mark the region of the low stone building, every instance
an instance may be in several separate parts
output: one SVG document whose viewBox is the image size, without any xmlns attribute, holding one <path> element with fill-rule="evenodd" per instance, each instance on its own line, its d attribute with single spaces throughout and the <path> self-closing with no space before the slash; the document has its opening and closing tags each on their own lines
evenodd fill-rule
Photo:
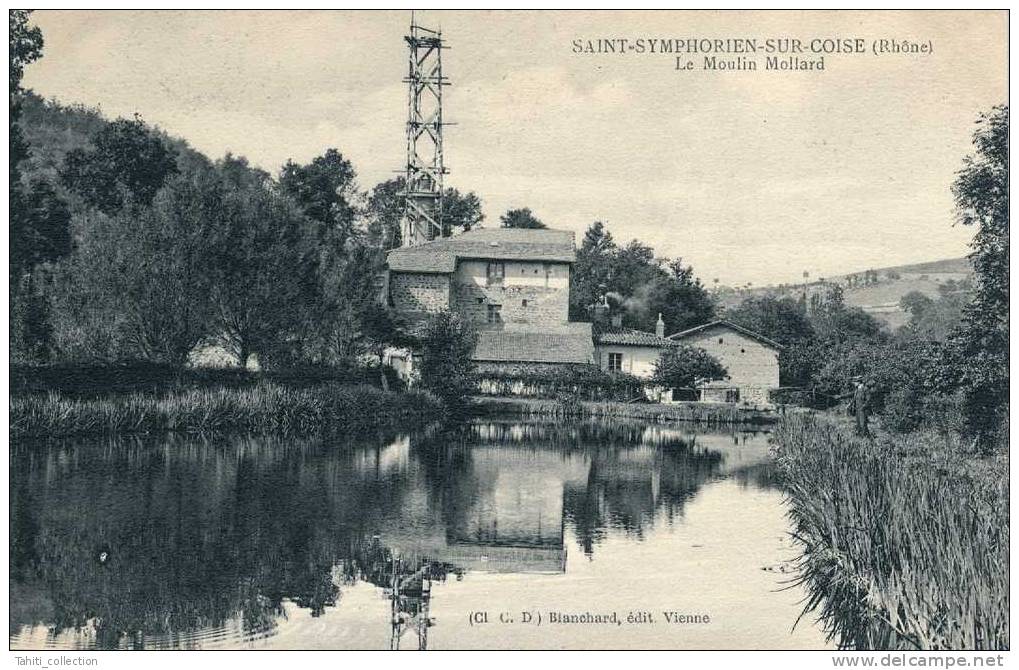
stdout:
<svg viewBox="0 0 1019 670">
<path fill-rule="evenodd" d="M 595 335 L 595 348 L 598 364 L 601 369 L 608 372 L 620 372 L 647 379 L 653 376 L 657 363 L 664 349 L 675 346 L 675 342 L 664 336 L 665 325 L 660 316 L 655 334 L 630 328 L 623 328 L 617 319 L 610 327 Z"/>
<path fill-rule="evenodd" d="M 448 310 L 470 321 L 480 333 L 474 356 L 480 372 L 498 372 L 516 369 L 594 363 L 594 353 L 590 323 L 570 323 L 568 316 L 571 267 L 575 260 L 574 235 L 571 231 L 496 228 L 473 230 L 460 235 L 393 250 L 387 256 L 388 269 L 384 290 L 389 306 L 410 321 L 420 321 L 439 311 Z M 399 361 L 409 373 L 409 357 Z"/>
<path fill-rule="evenodd" d="M 672 341 L 701 348 L 719 360 L 728 372 L 727 380 L 709 386 L 702 390 L 701 399 L 728 402 L 736 401 L 755 404 L 768 404 L 770 391 L 778 388 L 780 375 L 779 356 L 782 346 L 776 342 L 762 335 L 725 320 L 718 320 L 668 336 Z"/>
</svg>

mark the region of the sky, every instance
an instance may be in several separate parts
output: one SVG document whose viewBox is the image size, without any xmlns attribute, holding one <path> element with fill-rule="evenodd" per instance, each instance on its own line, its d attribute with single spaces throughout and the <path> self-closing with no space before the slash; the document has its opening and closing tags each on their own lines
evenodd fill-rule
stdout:
<svg viewBox="0 0 1019 670">
<path fill-rule="evenodd" d="M 447 185 L 480 195 L 489 227 L 509 208 L 528 207 L 549 226 L 583 232 L 594 220 L 604 221 L 619 243 L 638 238 L 669 258 L 681 257 L 705 283 L 761 285 L 799 280 L 805 270 L 815 277 L 965 255 L 973 230 L 955 225 L 951 183 L 970 147 L 978 113 L 1007 102 L 1007 16 L 1005 12 L 641 12 L 418 12 L 418 23 L 441 28 L 449 48 L 443 55 L 443 70 L 453 83 L 444 93 L 445 137 Z M 353 162 L 364 189 L 394 176 L 405 162 L 407 12 L 279 11 L 142 12 L 38 11 L 32 16 L 45 38 L 44 57 L 27 68 L 23 85 L 50 99 L 99 107 L 109 118 L 138 114 L 215 159 L 230 151 L 275 174 L 288 159 L 305 162 L 334 146 Z M 684 54 L 698 69 L 677 71 L 675 54 L 649 53 L 651 39 L 801 39 L 807 61 L 813 39 L 861 40 L 867 52 L 826 54 L 824 71 L 766 71 L 764 54 L 753 55 L 759 70 L 703 70 L 704 54 Z M 620 40 L 644 40 L 645 53 L 575 53 L 575 41 Z M 874 39 L 907 40 L 932 47 L 931 54 L 872 54 Z"/>
</svg>

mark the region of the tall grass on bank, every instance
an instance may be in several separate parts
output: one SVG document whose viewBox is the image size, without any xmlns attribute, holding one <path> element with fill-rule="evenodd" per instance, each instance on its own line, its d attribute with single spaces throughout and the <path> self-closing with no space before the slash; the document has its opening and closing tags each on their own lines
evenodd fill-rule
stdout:
<svg viewBox="0 0 1019 670">
<path fill-rule="evenodd" d="M 429 393 L 416 391 L 401 393 L 385 392 L 370 386 L 345 386 L 330 384 L 304 389 L 293 389 L 269 383 L 245 389 L 223 388 L 188 390 L 163 394 L 134 393 L 95 399 L 75 399 L 53 393 L 12 398 L 10 402 L 10 434 L 12 439 L 129 433 L 232 431 L 254 433 L 279 432 L 308 432 L 321 429 L 376 426 L 392 422 L 427 420 L 442 412 L 442 404 Z"/>
<path fill-rule="evenodd" d="M 727 403 L 703 403 L 693 402 L 669 404 L 645 403 L 630 403 L 607 401 L 582 401 L 573 396 L 566 396 L 558 399 L 502 398 L 478 397 L 475 401 L 475 408 L 482 414 L 512 414 L 531 417 L 565 418 L 570 417 L 605 419 L 618 418 L 636 419 L 654 423 L 683 422 L 697 422 L 708 425 L 759 424 L 773 423 L 778 417 L 773 413 L 750 409 Z"/>
<path fill-rule="evenodd" d="M 809 594 L 805 612 L 815 612 L 828 633 L 843 649 L 1007 649 L 1009 645 L 1007 466 L 961 455 L 943 434 L 917 433 L 867 440 L 856 437 L 849 428 L 828 417 L 792 415 L 785 418 L 774 433 L 777 461 L 789 497 L 793 534 L 803 546 L 798 578 Z"/>
</svg>

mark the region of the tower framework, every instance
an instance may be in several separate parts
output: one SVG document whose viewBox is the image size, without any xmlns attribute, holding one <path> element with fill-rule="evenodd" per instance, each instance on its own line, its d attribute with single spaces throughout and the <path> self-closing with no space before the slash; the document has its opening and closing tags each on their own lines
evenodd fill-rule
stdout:
<svg viewBox="0 0 1019 670">
<path fill-rule="evenodd" d="M 405 208 L 402 226 L 402 245 L 409 246 L 447 235 L 449 231 L 442 221 L 443 177 L 446 172 L 443 156 L 443 133 L 442 90 L 449 83 L 442 73 L 442 52 L 445 48 L 440 32 L 416 24 L 412 17 L 409 34 L 404 37 L 409 49 L 408 88 L 407 154 L 405 171 Z"/>
</svg>

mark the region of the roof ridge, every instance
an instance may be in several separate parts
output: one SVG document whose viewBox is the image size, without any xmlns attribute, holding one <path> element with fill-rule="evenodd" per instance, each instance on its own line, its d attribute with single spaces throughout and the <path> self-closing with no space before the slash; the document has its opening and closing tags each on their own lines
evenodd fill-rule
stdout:
<svg viewBox="0 0 1019 670">
<path fill-rule="evenodd" d="M 785 348 L 782 344 L 750 329 L 724 318 L 720 318 L 667 336 L 667 339 L 676 341 L 680 338 L 697 333 L 712 327 L 722 325 L 727 326 L 767 345 L 780 350 Z"/>
</svg>

